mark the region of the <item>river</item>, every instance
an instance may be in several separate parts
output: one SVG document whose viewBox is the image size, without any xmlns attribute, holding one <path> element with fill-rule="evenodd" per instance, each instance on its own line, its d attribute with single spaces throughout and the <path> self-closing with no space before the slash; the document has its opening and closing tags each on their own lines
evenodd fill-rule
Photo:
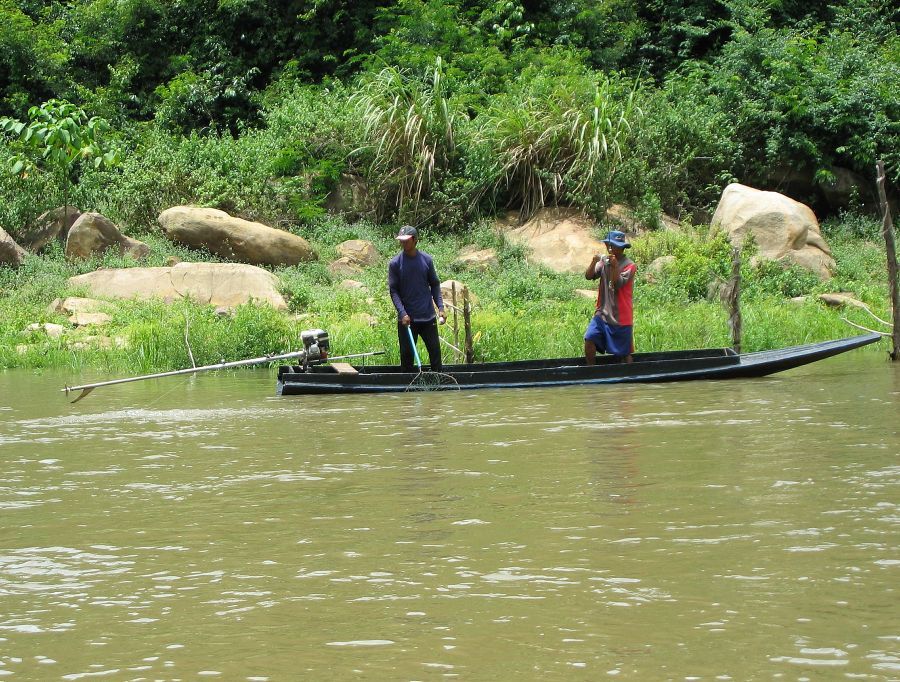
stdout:
<svg viewBox="0 0 900 682">
<path fill-rule="evenodd" d="M 59 391 L 63 384 L 111 377 L 7 371 L 0 376 L 0 679 L 21 680 L 351 680 L 741 680 L 900 679 L 900 493 L 900 368 L 887 362 L 884 353 L 859 351 L 770 378 L 736 381 L 309 398 L 274 397 L 274 370 L 249 370 L 112 385 L 73 405 Z"/>
</svg>

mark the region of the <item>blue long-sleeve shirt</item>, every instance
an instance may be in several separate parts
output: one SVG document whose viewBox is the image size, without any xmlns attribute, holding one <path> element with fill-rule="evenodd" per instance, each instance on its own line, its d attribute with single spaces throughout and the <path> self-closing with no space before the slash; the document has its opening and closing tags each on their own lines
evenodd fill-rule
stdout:
<svg viewBox="0 0 900 682">
<path fill-rule="evenodd" d="M 418 249 L 415 256 L 410 257 L 401 251 L 388 264 L 388 284 L 391 298 L 400 318 L 407 313 L 414 322 L 427 322 L 435 319 L 434 305 L 439 309 L 444 308 L 440 288 L 440 283 L 431 255 Z"/>
</svg>

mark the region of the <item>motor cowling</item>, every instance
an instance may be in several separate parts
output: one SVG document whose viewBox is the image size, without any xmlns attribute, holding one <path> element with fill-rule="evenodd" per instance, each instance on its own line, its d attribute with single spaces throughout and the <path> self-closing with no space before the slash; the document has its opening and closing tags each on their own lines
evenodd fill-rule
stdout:
<svg viewBox="0 0 900 682">
<path fill-rule="evenodd" d="M 304 364 L 321 362 L 327 359 L 330 348 L 329 341 L 329 335 L 325 330 L 319 329 L 301 331 L 300 337 L 306 354 Z"/>
</svg>

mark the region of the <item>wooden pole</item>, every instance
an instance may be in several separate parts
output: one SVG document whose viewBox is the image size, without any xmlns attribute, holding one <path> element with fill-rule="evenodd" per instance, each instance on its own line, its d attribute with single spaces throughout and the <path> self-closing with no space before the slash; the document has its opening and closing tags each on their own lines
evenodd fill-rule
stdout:
<svg viewBox="0 0 900 682">
<path fill-rule="evenodd" d="M 882 231 L 885 242 L 887 262 L 889 291 L 891 299 L 893 328 L 892 332 L 893 350 L 890 355 L 893 361 L 900 359 L 900 288 L 898 288 L 898 265 L 894 237 L 893 225 L 885 189 L 885 169 L 883 161 L 878 160 L 876 164 L 878 192 L 883 216 L 882 225 Z"/>
<path fill-rule="evenodd" d="M 464 325 L 465 347 L 465 359 L 467 364 L 474 364 L 474 356 L 472 335 L 471 326 L 471 307 L 469 302 L 468 287 L 463 287 L 463 313 Z"/>
<path fill-rule="evenodd" d="M 456 282 L 454 281 L 451 286 L 452 303 L 453 311 L 453 318 L 452 329 L 454 342 L 454 346 L 459 349 L 459 338 L 458 315 L 458 307 L 456 287 Z M 457 364 L 462 360 L 458 351 L 454 351 L 454 359 Z"/>
<path fill-rule="evenodd" d="M 741 277 L 740 273 L 741 265 L 741 251 L 739 247 L 733 247 L 732 252 L 732 271 L 730 280 L 726 288 L 726 298 L 729 309 L 729 326 L 731 331 L 732 341 L 732 346 L 736 353 L 741 353 L 742 321 L 740 306 L 740 293 Z"/>
</svg>

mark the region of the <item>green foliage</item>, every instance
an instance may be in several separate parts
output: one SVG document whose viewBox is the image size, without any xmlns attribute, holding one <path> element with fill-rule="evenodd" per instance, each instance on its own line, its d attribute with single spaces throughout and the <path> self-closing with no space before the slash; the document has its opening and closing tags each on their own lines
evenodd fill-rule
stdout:
<svg viewBox="0 0 900 682">
<path fill-rule="evenodd" d="M 360 89 L 352 98 L 363 126 L 366 143 L 358 152 L 366 154 L 370 160 L 365 171 L 377 202 L 377 215 L 380 219 L 394 214 L 400 222 L 417 222 L 423 218 L 423 203 L 441 174 L 449 170 L 456 156 L 455 123 L 458 113 L 446 90 L 441 59 L 439 57 L 425 80 L 408 72 L 389 66 L 363 80 Z"/>
<path fill-rule="evenodd" d="M 477 144 L 486 190 L 496 197 L 496 202 L 519 207 L 523 222 L 542 206 L 579 200 L 601 215 L 609 202 L 609 189 L 624 156 L 633 121 L 641 114 L 635 103 L 635 86 L 604 77 L 597 82 L 594 75 L 576 67 L 561 74 L 556 63 L 545 69 L 528 69 L 505 96 L 496 98 L 491 106 L 477 118 Z"/>
<path fill-rule="evenodd" d="M 818 277 L 808 270 L 797 265 L 762 259 L 757 264 L 755 268 L 745 268 L 742 274 L 742 293 L 749 297 L 766 297 L 777 296 L 787 298 L 797 297 L 808 294 L 820 284 Z"/>
<path fill-rule="evenodd" d="M 708 296 L 710 283 L 716 279 L 728 279 L 731 271 L 731 246 L 724 234 L 720 232 L 711 238 L 695 242 L 682 241 L 677 244 L 674 255 L 676 259 L 667 274 L 666 284 L 668 288 L 688 301 L 696 301 L 704 299 Z"/>
<path fill-rule="evenodd" d="M 900 178 L 900 97 L 900 35 L 884 29 L 885 14 L 870 13 L 862 15 L 840 14 L 842 20 L 833 28 L 762 28 L 753 31 L 739 30 L 708 69 L 709 87 L 718 99 L 722 111 L 743 148 L 743 174 L 765 181 L 776 179 L 786 164 L 806 170 L 809 176 L 827 177 L 832 166 L 848 167 L 870 178 L 877 158 L 885 160 L 895 181 Z"/>
<path fill-rule="evenodd" d="M 15 0 L 0 0 L 0 115 L 24 115 L 30 102 L 47 99 L 64 88 L 66 81 L 66 69 L 69 63 L 69 54 L 64 40 L 61 36 L 63 22 L 46 15 L 35 18 L 25 13 Z"/>
<path fill-rule="evenodd" d="M 110 129 L 104 118 L 88 117 L 83 110 L 68 102 L 60 100 L 50 100 L 40 106 L 29 109 L 30 124 L 11 118 L 0 118 L 0 132 L 15 136 L 14 151 L 19 151 L 8 159 L 6 169 L 10 174 L 24 179 L 40 170 L 46 170 L 55 175 L 62 190 L 64 202 L 67 206 L 72 184 L 76 181 L 78 170 L 86 164 L 95 169 L 109 168 L 118 162 L 118 152 L 103 136 Z"/>
</svg>

